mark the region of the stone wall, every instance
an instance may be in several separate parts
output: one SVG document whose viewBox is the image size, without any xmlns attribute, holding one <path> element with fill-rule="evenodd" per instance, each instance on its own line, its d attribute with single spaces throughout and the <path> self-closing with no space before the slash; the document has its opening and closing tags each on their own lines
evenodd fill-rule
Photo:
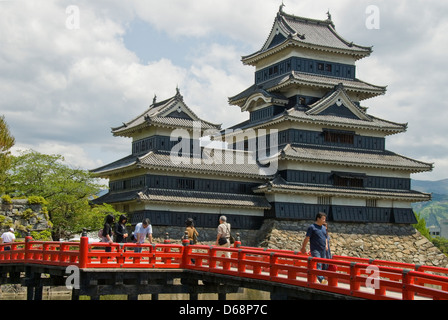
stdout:
<svg viewBox="0 0 448 320">
<path fill-rule="evenodd" d="M 333 255 L 339 255 L 393 261 L 442 267 L 448 268 L 448 257 L 410 225 L 403 224 L 357 223 L 343 223 L 329 222 L 330 246 Z M 308 227 L 314 221 L 288 221 L 266 220 L 256 240 L 258 246 L 276 249 L 300 250 Z"/>
<path fill-rule="evenodd" d="M 21 236 L 26 236 L 27 232 L 35 231 L 39 232 L 49 228 L 48 217 L 46 213 L 42 211 L 42 206 L 38 204 L 29 205 L 27 199 L 14 199 L 11 204 L 6 204 L 2 203 L 0 206 L 0 234 L 6 231 L 11 227 L 13 227 L 17 233 L 21 234 Z"/>
</svg>

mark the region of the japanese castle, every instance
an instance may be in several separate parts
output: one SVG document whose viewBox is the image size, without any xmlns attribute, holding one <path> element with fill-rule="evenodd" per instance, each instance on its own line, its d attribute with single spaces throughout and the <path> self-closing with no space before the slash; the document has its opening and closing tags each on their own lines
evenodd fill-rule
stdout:
<svg viewBox="0 0 448 320">
<path fill-rule="evenodd" d="M 378 118 L 367 112 L 364 101 L 386 93 L 386 87 L 371 84 L 356 78 L 356 61 L 369 56 L 373 47 L 362 46 L 346 40 L 338 34 L 329 14 L 325 21 L 286 14 L 281 6 L 267 40 L 259 51 L 242 58 L 243 65 L 255 66 L 254 83 L 245 90 L 229 98 L 228 104 L 240 107 L 242 112 L 248 112 L 248 120 L 225 129 L 220 125 L 199 118 L 184 100 L 178 88 L 174 96 L 163 101 L 154 100 L 148 109 L 129 121 L 111 130 L 114 136 L 132 138 L 132 151 L 129 156 L 92 171 L 96 176 L 109 179 L 109 192 L 93 202 L 111 204 L 118 210 L 130 214 L 133 225 L 148 217 L 155 226 L 183 226 L 186 218 L 192 217 L 198 227 L 215 228 L 220 215 L 226 215 L 233 228 L 255 230 L 261 227 L 265 219 L 314 220 L 316 212 L 326 212 L 329 221 L 346 222 L 412 224 L 417 222 L 410 204 L 429 200 L 431 195 L 411 190 L 411 174 L 432 170 L 433 165 L 402 156 L 386 149 L 386 136 L 406 132 L 407 125 Z M 210 135 L 214 141 L 227 141 L 227 149 L 211 147 L 200 139 Z M 237 133 L 242 133 L 242 141 L 237 141 Z"/>
</svg>

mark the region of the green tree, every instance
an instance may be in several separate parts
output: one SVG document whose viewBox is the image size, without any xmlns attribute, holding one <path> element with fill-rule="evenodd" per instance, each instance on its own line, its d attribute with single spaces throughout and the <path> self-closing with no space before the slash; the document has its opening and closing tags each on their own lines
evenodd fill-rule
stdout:
<svg viewBox="0 0 448 320">
<path fill-rule="evenodd" d="M 10 162 L 10 149 L 14 146 L 15 142 L 14 138 L 11 134 L 8 126 L 3 115 L 0 118 L 0 194 L 4 193 L 4 186 L 6 177 L 6 173 L 9 168 Z"/>
<path fill-rule="evenodd" d="M 93 177 L 89 171 L 72 168 L 65 163 L 63 157 L 59 155 L 46 155 L 30 150 L 12 158 L 10 173 L 6 184 L 8 193 L 17 196 L 41 196 L 48 201 L 47 208 L 50 219 L 53 225 L 52 234 L 54 240 L 68 237 L 73 234 L 81 232 L 83 228 L 90 230 L 95 230 L 104 223 L 104 217 L 109 213 L 119 215 L 111 206 L 99 206 L 92 208 L 89 202 L 92 196 L 105 187 L 99 184 L 99 180 Z"/>
<path fill-rule="evenodd" d="M 416 222 L 418 223 L 413 225 L 416 230 L 417 230 L 425 237 L 429 240 L 431 240 L 431 236 L 430 235 L 429 230 L 426 226 L 426 222 L 424 218 L 422 217 L 420 213 L 416 213 L 415 215 L 418 222 Z"/>
<path fill-rule="evenodd" d="M 443 238 L 438 236 L 432 239 L 432 243 L 441 250 L 444 254 L 448 256 L 448 239 Z"/>
</svg>

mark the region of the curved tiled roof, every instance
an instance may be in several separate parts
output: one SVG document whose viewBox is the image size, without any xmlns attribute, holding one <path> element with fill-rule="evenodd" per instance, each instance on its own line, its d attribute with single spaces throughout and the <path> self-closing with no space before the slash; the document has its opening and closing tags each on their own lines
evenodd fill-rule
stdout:
<svg viewBox="0 0 448 320">
<path fill-rule="evenodd" d="M 109 193 L 91 202 L 96 203 L 111 203 L 138 200 L 138 201 L 160 203 L 177 204 L 199 206 L 226 207 L 234 207 L 254 209 L 269 209 L 271 206 L 265 197 L 260 195 L 236 194 L 230 193 L 208 192 L 188 190 L 179 190 L 155 188 L 146 188 L 148 189 L 131 191 L 119 193 Z"/>
<path fill-rule="evenodd" d="M 108 165 L 90 171 L 99 176 L 107 176 L 113 173 L 140 168 L 170 171 L 174 172 L 177 171 L 194 173 L 209 174 L 228 176 L 234 176 L 267 179 L 273 175 L 266 174 L 262 166 L 257 163 L 252 153 L 233 150 L 224 150 L 219 158 L 219 151 L 213 150 L 217 155 L 210 155 L 208 151 L 203 151 L 202 155 L 194 158 L 189 157 L 185 158 L 179 157 L 175 154 L 171 155 L 170 151 L 162 152 L 150 152 L 140 157 L 136 156 L 129 156 Z"/>
<path fill-rule="evenodd" d="M 327 163 L 335 165 L 345 165 L 359 167 L 381 168 L 405 170 L 416 173 L 432 170 L 433 164 L 426 163 L 405 157 L 388 151 L 380 152 L 371 152 L 363 151 L 347 148 L 315 148 L 307 146 L 293 145 L 289 144 L 279 152 L 278 156 L 282 159 L 289 159 L 307 162 L 322 163 Z"/>
<path fill-rule="evenodd" d="M 300 46 L 313 48 L 318 50 L 348 54 L 361 58 L 369 55 L 372 51 L 372 47 L 358 45 L 346 40 L 336 32 L 335 27 L 330 17 L 326 20 L 320 20 L 300 17 L 284 13 L 281 8 L 274 22 L 271 32 L 262 49 L 252 54 L 242 58 L 243 62 L 247 64 L 251 64 L 290 45 Z M 273 41 L 275 34 L 283 34 L 284 41 L 278 43 Z"/>
<path fill-rule="evenodd" d="M 229 103 L 233 105 L 243 106 L 248 98 L 258 91 L 263 90 L 272 94 L 279 94 L 276 92 L 280 89 L 295 85 L 297 84 L 310 87 L 329 89 L 332 89 L 336 86 L 342 84 L 347 92 L 355 93 L 359 95 L 360 100 L 363 100 L 385 94 L 387 87 L 385 86 L 378 86 L 356 79 L 339 78 L 296 71 L 291 71 L 290 73 L 282 75 L 273 79 L 260 84 L 255 84 L 242 92 L 234 96 L 229 98 Z"/>
<path fill-rule="evenodd" d="M 219 130 L 221 129 L 221 125 L 208 122 L 199 118 L 183 101 L 183 98 L 178 91 L 175 96 L 160 102 L 155 102 L 142 114 L 118 127 L 112 128 L 112 133 L 117 136 L 125 136 L 130 137 L 136 131 L 151 125 L 163 127 L 176 128 L 184 128 L 193 130 L 195 122 L 199 121 L 201 124 L 201 129 L 207 130 L 208 129 L 214 129 Z M 176 106 L 186 110 L 188 113 L 188 117 L 166 116 L 171 112 L 176 111 Z"/>
<path fill-rule="evenodd" d="M 253 190 L 255 193 L 276 192 L 290 193 L 311 194 L 315 195 L 318 194 L 322 196 L 336 196 L 375 199 L 390 199 L 414 201 L 427 201 L 431 199 L 431 195 L 426 193 L 410 190 L 392 190 L 368 188 L 353 188 L 314 184 L 294 183 L 286 182 L 282 177 L 277 177 L 267 183 L 254 188 Z"/>
<path fill-rule="evenodd" d="M 139 159 L 138 166 L 144 168 L 152 168 L 161 170 L 197 172 L 221 175 L 254 177 L 259 178 L 265 176 L 263 173 L 263 168 L 256 162 L 252 153 L 230 150 L 224 150 L 221 157 L 215 159 L 214 156 L 207 156 L 207 152 L 203 152 L 202 157 L 192 158 L 182 158 L 176 156 L 172 157 L 169 152 L 164 153 L 160 152 L 158 153 L 151 152 Z M 237 154 L 241 155 L 241 158 L 237 158 Z"/>
</svg>

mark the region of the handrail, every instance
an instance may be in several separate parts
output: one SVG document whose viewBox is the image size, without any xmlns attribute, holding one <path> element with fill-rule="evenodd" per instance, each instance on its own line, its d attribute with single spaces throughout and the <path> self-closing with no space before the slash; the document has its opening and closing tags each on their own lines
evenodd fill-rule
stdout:
<svg viewBox="0 0 448 320">
<path fill-rule="evenodd" d="M 73 265 L 82 269 L 99 268 L 186 269 L 255 279 L 315 289 L 350 296 L 368 299 L 395 299 L 412 300 L 417 298 L 426 299 L 439 299 L 448 300 L 448 268 L 425 266 L 397 262 L 340 256 L 335 256 L 331 259 L 317 258 L 291 250 L 281 250 L 247 247 L 236 243 L 234 247 L 228 248 L 204 245 L 172 244 L 168 243 L 158 244 L 112 243 L 89 243 L 87 237 L 82 237 L 80 242 L 57 242 L 35 241 L 28 237 L 22 242 L 0 244 L 0 264 L 17 263 L 49 265 L 66 267 Z M 337 267 L 337 271 L 321 270 L 317 268 L 317 264 L 330 264 Z M 322 284 L 317 281 L 318 276 L 323 276 L 328 280 L 328 284 Z M 11 250 L 4 250 L 7 245 Z"/>
</svg>

